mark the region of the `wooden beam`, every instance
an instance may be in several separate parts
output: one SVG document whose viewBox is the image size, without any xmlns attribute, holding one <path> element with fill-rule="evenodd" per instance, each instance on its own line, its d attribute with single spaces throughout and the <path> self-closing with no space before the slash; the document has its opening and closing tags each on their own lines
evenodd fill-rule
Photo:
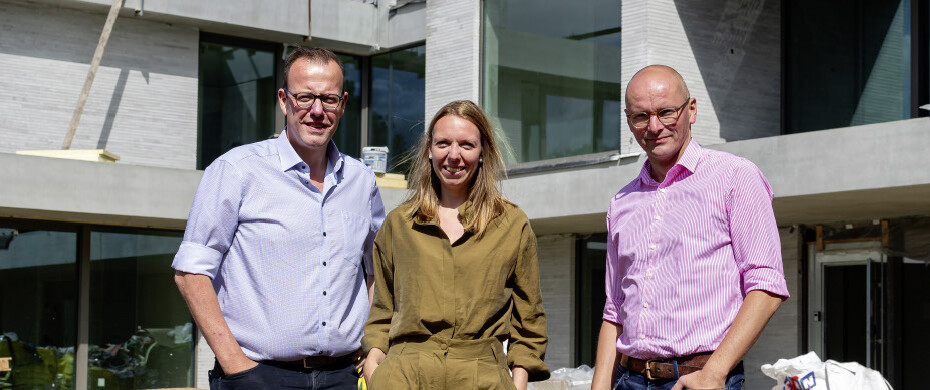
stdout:
<svg viewBox="0 0 930 390">
<path fill-rule="evenodd" d="M 818 251 L 823 251 L 824 249 L 823 229 L 823 225 L 817 225 L 816 228 L 816 246 Z"/>
<path fill-rule="evenodd" d="M 84 85 L 76 106 L 64 141 L 61 149 L 66 150 L 70 149 L 79 122 L 98 68 L 102 58 L 103 53 L 119 11 L 122 5 L 122 0 L 113 0 L 112 4 L 102 31 L 90 65 L 90 68 L 86 77 Z"/>
</svg>

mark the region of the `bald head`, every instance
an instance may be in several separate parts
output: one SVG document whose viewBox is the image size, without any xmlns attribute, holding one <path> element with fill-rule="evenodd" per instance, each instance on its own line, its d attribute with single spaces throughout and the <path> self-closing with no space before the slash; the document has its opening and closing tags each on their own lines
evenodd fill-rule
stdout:
<svg viewBox="0 0 930 390">
<path fill-rule="evenodd" d="M 625 96 L 625 102 L 628 109 L 631 101 L 631 95 L 637 95 L 646 94 L 655 89 L 667 89 L 666 93 L 670 96 L 676 96 L 682 99 L 690 97 L 688 88 L 682 76 L 674 69 L 665 65 L 649 65 L 637 71 L 631 79 L 627 86 Z"/>
</svg>

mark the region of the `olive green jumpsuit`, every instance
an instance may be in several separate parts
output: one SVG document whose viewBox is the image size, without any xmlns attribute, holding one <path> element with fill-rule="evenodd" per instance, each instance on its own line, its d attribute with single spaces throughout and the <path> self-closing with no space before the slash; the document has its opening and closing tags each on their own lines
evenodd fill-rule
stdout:
<svg viewBox="0 0 930 390">
<path fill-rule="evenodd" d="M 535 236 L 524 213 L 518 207 L 508 204 L 503 214 L 493 218 L 479 238 L 468 231 L 453 244 L 435 221 L 418 222 L 403 205 L 388 215 L 375 240 L 373 249 L 375 285 L 373 301 L 362 344 L 365 353 L 375 347 L 387 352 L 387 357 L 373 373 L 369 385 L 370 390 L 416 389 L 514 389 L 508 369 L 518 365 L 528 371 L 530 381 L 547 379 L 550 373 L 543 361 L 547 343 L 546 324 L 540 293 Z M 470 202 L 458 208 L 463 220 L 469 218 Z M 504 354 L 501 341 L 508 341 L 508 352 Z"/>
</svg>

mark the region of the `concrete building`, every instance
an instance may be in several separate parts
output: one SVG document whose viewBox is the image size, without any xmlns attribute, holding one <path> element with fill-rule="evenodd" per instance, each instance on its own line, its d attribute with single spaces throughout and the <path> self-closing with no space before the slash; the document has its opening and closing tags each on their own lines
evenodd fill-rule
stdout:
<svg viewBox="0 0 930 390">
<path fill-rule="evenodd" d="M 117 155 L 115 163 L 44 157 L 63 143 L 111 2 L 104 0 L 0 0 L 0 334 L 0 357 L 13 356 L 14 370 L 7 379 L 38 388 L 205 388 L 214 356 L 196 332 L 172 281 L 170 268 L 203 167 L 229 148 L 275 135 L 284 125 L 273 100 L 283 57 L 294 44 L 327 46 L 343 56 L 351 99 L 336 140 L 342 151 L 358 157 L 363 146 L 390 146 L 393 172 L 403 172 L 397 163 L 438 107 L 453 99 L 473 99 L 487 109 L 511 151 L 504 192 L 528 214 L 538 237 L 541 277 L 551 339 L 546 361 L 553 368 L 592 364 L 603 294 L 606 207 L 610 197 L 637 174 L 644 160 L 623 119 L 622 88 L 635 71 L 649 63 L 666 63 L 682 72 L 699 107 L 693 138 L 704 146 L 744 156 L 757 164 L 771 182 L 791 300 L 783 304 L 745 360 L 749 389 L 768 389 L 774 384 L 757 370 L 760 365 L 813 350 L 825 358 L 859 362 L 881 370 L 896 388 L 919 388 L 921 352 L 930 348 L 930 337 L 923 330 L 930 317 L 930 163 L 930 120 L 920 106 L 930 104 L 930 2 L 923 0 L 777 2 L 761 0 L 587 0 L 571 2 L 516 0 L 333 0 L 123 1 L 70 148 Z M 405 190 L 384 187 L 381 193 L 389 210 L 401 202 Z"/>
</svg>

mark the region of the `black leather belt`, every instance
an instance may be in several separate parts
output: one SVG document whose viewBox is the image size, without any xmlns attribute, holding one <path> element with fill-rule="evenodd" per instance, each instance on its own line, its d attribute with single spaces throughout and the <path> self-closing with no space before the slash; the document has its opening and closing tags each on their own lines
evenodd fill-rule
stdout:
<svg viewBox="0 0 930 390">
<path fill-rule="evenodd" d="M 277 361 L 271 360 L 261 361 L 261 363 L 266 365 L 294 371 L 309 371 L 325 369 L 335 369 L 345 367 L 355 362 L 357 353 L 351 353 L 347 355 L 335 357 L 323 356 L 310 356 L 300 360 L 292 361 Z"/>
</svg>

